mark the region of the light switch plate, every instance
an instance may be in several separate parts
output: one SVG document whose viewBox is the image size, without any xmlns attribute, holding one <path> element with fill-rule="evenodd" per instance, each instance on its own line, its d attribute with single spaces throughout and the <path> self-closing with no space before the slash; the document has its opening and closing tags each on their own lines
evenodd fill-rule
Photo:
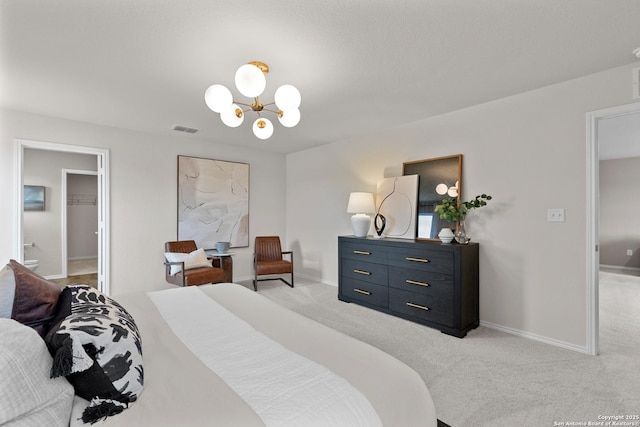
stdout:
<svg viewBox="0 0 640 427">
<path fill-rule="evenodd" d="M 562 208 L 551 208 L 547 209 L 547 221 L 550 222 L 564 222 L 565 220 L 565 210 Z"/>
</svg>

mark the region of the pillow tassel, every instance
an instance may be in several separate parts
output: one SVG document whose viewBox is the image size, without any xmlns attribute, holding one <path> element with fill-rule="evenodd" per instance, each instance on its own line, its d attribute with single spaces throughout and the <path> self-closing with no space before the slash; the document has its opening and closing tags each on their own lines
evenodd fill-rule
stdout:
<svg viewBox="0 0 640 427">
<path fill-rule="evenodd" d="M 73 343 L 71 337 L 67 337 L 62 344 L 57 350 L 53 358 L 53 361 L 50 373 L 51 378 L 62 376 L 67 376 L 71 374 L 73 365 Z"/>
<path fill-rule="evenodd" d="M 81 418 L 84 423 L 89 423 L 93 424 L 110 416 L 116 415 L 124 411 L 128 406 L 120 402 L 109 399 L 94 398 L 91 401 L 89 406 L 84 410 Z"/>
</svg>

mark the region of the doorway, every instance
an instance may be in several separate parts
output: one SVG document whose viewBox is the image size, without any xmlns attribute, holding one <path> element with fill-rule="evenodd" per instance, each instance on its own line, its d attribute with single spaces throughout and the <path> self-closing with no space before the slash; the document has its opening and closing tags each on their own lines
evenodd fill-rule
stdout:
<svg viewBox="0 0 640 427">
<path fill-rule="evenodd" d="M 62 211 L 63 274 L 67 282 L 83 283 L 97 287 L 98 256 L 98 205 L 97 200 L 98 188 L 96 171 L 71 169 L 62 169 L 62 198 L 63 202 Z"/>
<path fill-rule="evenodd" d="M 15 202 L 16 210 L 14 232 L 15 252 L 17 261 L 24 262 L 24 254 L 25 242 L 24 237 L 25 227 L 23 204 L 24 196 L 25 150 L 41 150 L 61 153 L 95 155 L 97 187 L 96 195 L 97 213 L 97 280 L 96 287 L 105 294 L 109 294 L 109 267 L 110 263 L 109 252 L 109 151 L 104 149 L 47 142 L 17 139 L 15 142 L 16 198 Z M 65 262 L 61 263 L 66 267 L 66 239 L 60 238 L 59 249 L 63 256 Z M 60 178 L 56 178 L 59 186 Z"/>
<path fill-rule="evenodd" d="M 599 167 L 601 144 L 603 137 L 600 131 L 606 120 L 621 118 L 626 118 L 640 114 L 640 102 L 596 111 L 587 114 L 587 220 L 587 313 L 587 353 L 594 355 L 599 354 L 599 302 L 600 243 L 599 210 Z"/>
</svg>

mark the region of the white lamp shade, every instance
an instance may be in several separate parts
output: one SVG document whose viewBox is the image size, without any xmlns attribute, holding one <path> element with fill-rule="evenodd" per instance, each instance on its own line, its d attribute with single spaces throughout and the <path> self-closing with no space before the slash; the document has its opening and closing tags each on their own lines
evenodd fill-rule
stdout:
<svg viewBox="0 0 640 427">
<path fill-rule="evenodd" d="M 299 122 L 301 117 L 299 109 L 295 108 L 295 109 L 284 110 L 281 118 L 279 115 L 278 119 L 281 124 L 286 127 L 292 127 L 296 126 Z"/>
<path fill-rule="evenodd" d="M 209 87 L 205 92 L 205 103 L 213 112 L 220 113 L 225 110 L 230 108 L 230 107 L 233 102 L 233 98 L 231 93 L 224 85 L 216 84 Z"/>
<path fill-rule="evenodd" d="M 258 118 L 254 123 L 252 127 L 254 135 L 260 139 L 266 140 L 272 136 L 274 130 L 273 125 L 270 120 L 263 118 Z"/>
<path fill-rule="evenodd" d="M 243 112 L 240 115 L 238 118 L 238 111 L 242 111 L 237 104 L 232 104 L 230 107 L 222 111 L 220 115 L 222 122 L 229 127 L 237 127 L 243 122 L 244 116 Z"/>
<path fill-rule="evenodd" d="M 350 195 L 347 209 L 347 213 L 361 214 L 368 213 L 374 213 L 375 209 L 373 195 L 372 193 L 362 192 L 352 192 Z"/>
<path fill-rule="evenodd" d="M 276 104 L 279 109 L 284 111 L 293 109 L 297 109 L 300 105 L 301 101 L 301 96 L 299 91 L 294 86 L 290 85 L 282 85 L 277 89 L 275 93 L 274 98 Z"/>
<path fill-rule="evenodd" d="M 235 83 L 240 93 L 248 97 L 257 97 L 262 94 L 266 86 L 266 78 L 263 72 L 257 66 L 250 64 L 245 64 L 238 69 L 235 75 Z"/>
</svg>

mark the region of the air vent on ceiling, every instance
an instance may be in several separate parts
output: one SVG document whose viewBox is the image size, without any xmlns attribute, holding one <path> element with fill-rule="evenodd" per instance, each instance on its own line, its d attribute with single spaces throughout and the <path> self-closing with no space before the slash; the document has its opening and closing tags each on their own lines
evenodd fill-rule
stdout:
<svg viewBox="0 0 640 427">
<path fill-rule="evenodd" d="M 194 134 L 198 132 L 200 130 L 196 129 L 178 125 L 177 125 L 175 126 L 174 126 L 173 130 L 183 132 Z"/>
<path fill-rule="evenodd" d="M 633 99 L 640 99 L 640 68 L 634 68 L 633 71 Z"/>
</svg>

